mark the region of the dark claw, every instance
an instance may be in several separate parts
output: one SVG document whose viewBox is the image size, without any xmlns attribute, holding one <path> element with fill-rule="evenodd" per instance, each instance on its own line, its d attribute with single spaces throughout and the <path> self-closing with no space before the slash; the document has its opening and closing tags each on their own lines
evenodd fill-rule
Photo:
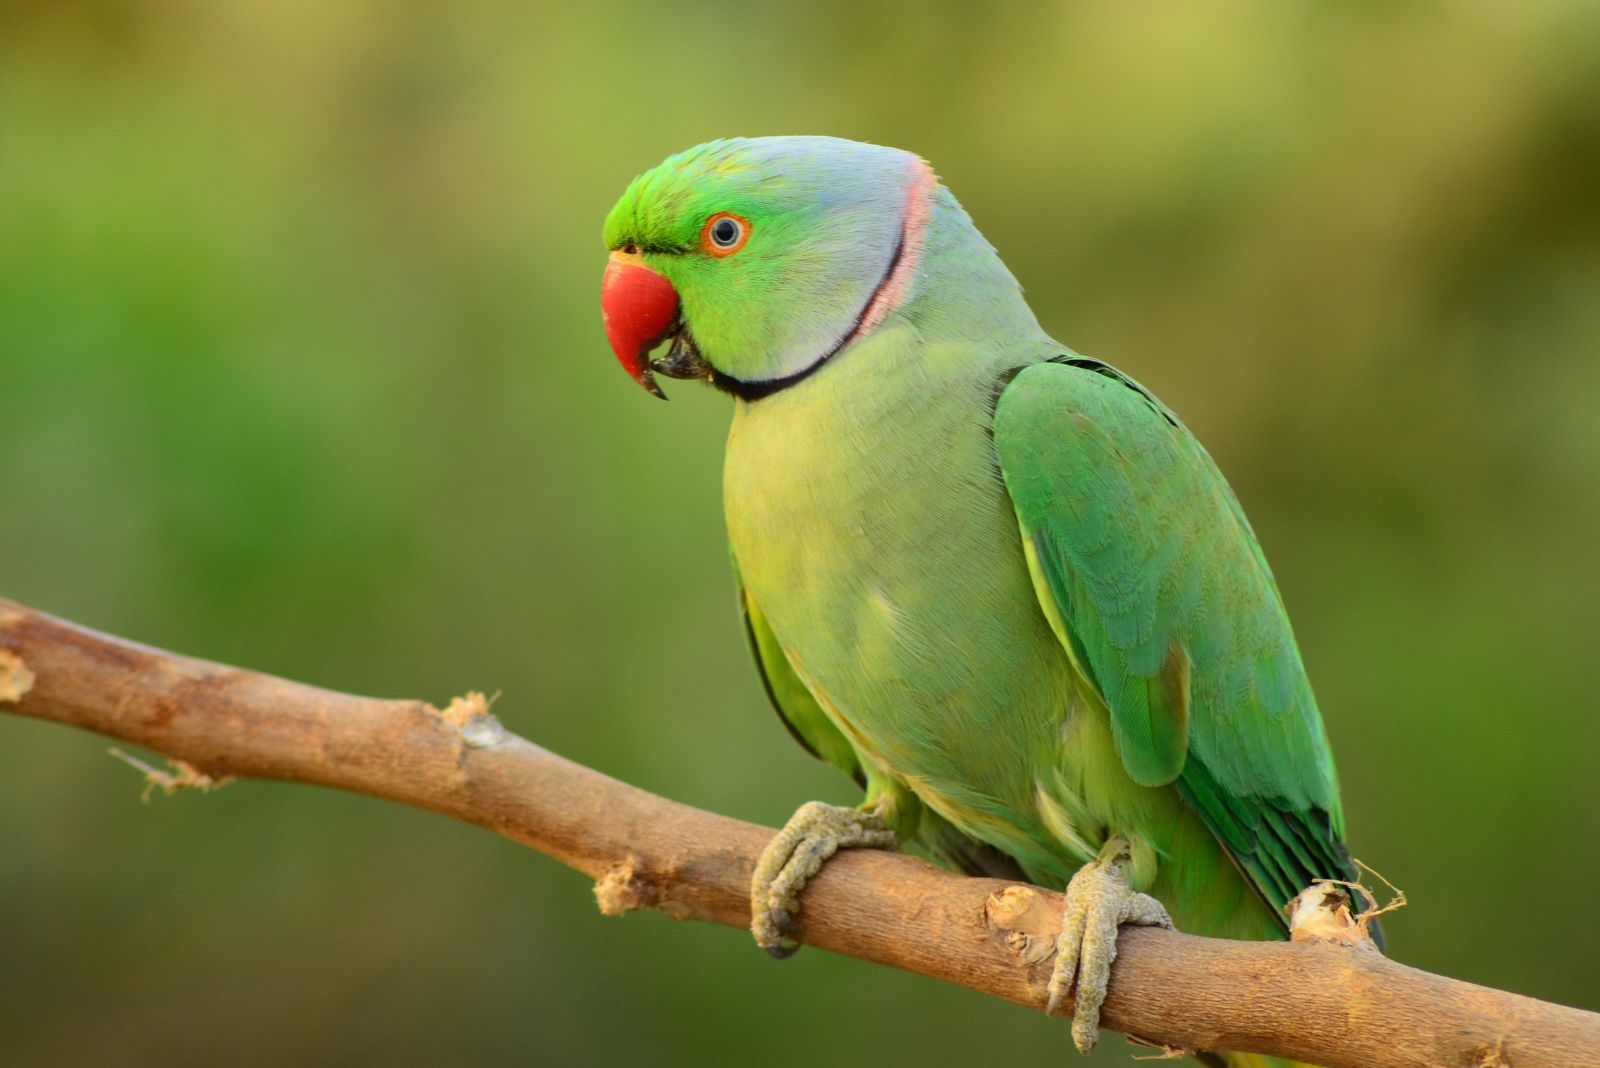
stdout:
<svg viewBox="0 0 1600 1068">
<path fill-rule="evenodd" d="M 789 911 L 781 906 L 774 906 L 770 911 L 769 916 L 776 927 L 787 937 L 798 939 L 804 928 L 794 920 Z"/>
<path fill-rule="evenodd" d="M 786 959 L 794 955 L 800 948 L 799 937 L 803 931 L 803 927 L 795 921 L 787 909 L 781 906 L 773 906 L 769 912 L 769 917 L 784 937 L 795 941 L 789 944 L 767 947 L 768 954 L 776 959 Z"/>
</svg>

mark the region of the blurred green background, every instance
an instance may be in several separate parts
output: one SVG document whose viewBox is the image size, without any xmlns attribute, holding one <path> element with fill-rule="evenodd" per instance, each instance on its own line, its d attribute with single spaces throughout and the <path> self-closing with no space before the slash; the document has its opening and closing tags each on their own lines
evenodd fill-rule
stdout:
<svg viewBox="0 0 1600 1068">
<path fill-rule="evenodd" d="M 599 331 L 600 220 L 628 179 L 670 152 L 719 135 L 820 131 L 907 147 L 929 157 L 1023 281 L 1052 333 L 1135 374 L 1184 415 L 1234 481 L 1280 577 L 1340 760 L 1354 851 L 1406 889 L 1413 904 L 1388 922 L 1393 954 L 1421 967 L 1550 999 L 1600 1008 L 1600 927 L 1584 922 L 1600 872 L 1600 701 L 1590 675 L 1600 574 L 1600 17 L 1591 3 L 844 4 L 810 7 L 168 2 L 12 3 L 0 4 L 0 593 L 84 623 L 170 648 L 358 692 L 444 699 L 471 688 L 504 692 L 496 710 L 510 727 L 571 757 L 682 801 L 774 825 L 809 797 L 848 802 L 850 785 L 795 747 L 764 703 L 733 612 L 718 494 L 726 399 L 680 383 L 669 406 L 647 399 L 617 368 Z M 813 951 L 778 966 L 733 930 L 596 914 L 585 880 L 528 851 L 440 818 L 326 790 L 255 784 L 139 804 L 139 780 L 93 736 L 0 716 L 0 1060 L 8 1064 L 370 1063 L 1071 1064 L 1066 1026 L 962 990 Z M 1095 1063 L 1128 1056 L 1114 1039 Z"/>
</svg>

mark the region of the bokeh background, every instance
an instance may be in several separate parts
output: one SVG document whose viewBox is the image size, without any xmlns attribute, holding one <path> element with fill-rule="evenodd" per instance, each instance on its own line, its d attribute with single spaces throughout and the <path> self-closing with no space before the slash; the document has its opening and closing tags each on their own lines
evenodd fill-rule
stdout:
<svg viewBox="0 0 1600 1068">
<path fill-rule="evenodd" d="M 506 724 L 568 756 L 679 800 L 774 825 L 811 797 L 848 802 L 853 789 L 797 749 L 764 704 L 734 616 L 718 497 L 726 399 L 680 383 L 669 406 L 647 399 L 616 367 L 599 330 L 600 220 L 631 176 L 673 151 L 719 135 L 819 131 L 911 148 L 930 158 L 1010 264 L 1055 335 L 1138 376 L 1187 418 L 1233 480 L 1277 570 L 1339 755 L 1354 850 L 1404 888 L 1414 903 L 1388 923 L 1394 955 L 1428 969 L 1563 1002 L 1600 1008 L 1600 927 L 1586 921 L 1600 874 L 1600 703 L 1593 680 L 1600 536 L 1600 17 L 1590 3 L 859 4 L 809 6 L 167 2 L 17 3 L 0 4 L 0 593 L 126 637 L 343 689 L 442 700 L 470 688 L 498 691 Z M 441 818 L 312 788 L 251 784 L 139 804 L 140 780 L 90 735 L 0 716 L 0 1063 L 17 1064 L 1068 1063 L 1066 1026 L 956 988 L 811 951 L 777 966 L 734 930 L 596 915 L 586 881 L 538 855 Z M 1113 1039 L 1095 1063 L 1129 1056 Z"/>
</svg>

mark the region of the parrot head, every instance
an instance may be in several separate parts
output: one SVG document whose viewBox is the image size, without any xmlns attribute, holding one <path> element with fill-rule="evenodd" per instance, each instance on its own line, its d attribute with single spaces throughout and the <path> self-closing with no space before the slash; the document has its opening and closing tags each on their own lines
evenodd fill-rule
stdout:
<svg viewBox="0 0 1600 1068">
<path fill-rule="evenodd" d="M 879 324 L 903 299 L 919 257 L 938 182 L 924 160 L 904 151 L 826 137 L 771 137 L 714 141 L 677 154 L 634 180 L 607 217 L 603 235 L 611 254 L 602 281 L 602 307 L 607 336 L 620 363 L 643 388 L 665 399 L 654 375 L 703 380 L 747 400 L 765 396 L 811 373 Z M 652 351 L 671 340 L 666 354 L 652 358 Z"/>
</svg>

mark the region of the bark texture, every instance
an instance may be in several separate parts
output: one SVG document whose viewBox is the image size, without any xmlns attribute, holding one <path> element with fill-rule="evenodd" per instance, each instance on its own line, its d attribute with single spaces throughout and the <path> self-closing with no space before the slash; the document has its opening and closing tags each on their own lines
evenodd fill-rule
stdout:
<svg viewBox="0 0 1600 1068">
<path fill-rule="evenodd" d="M 606 915 L 647 907 L 681 918 L 747 926 L 750 873 L 773 830 L 677 804 L 572 763 L 502 729 L 480 697 L 461 698 L 443 710 L 421 701 L 359 697 L 161 651 L 98 633 L 0 598 L 0 710 L 64 723 L 145 747 L 187 764 L 161 786 L 200 785 L 230 777 L 299 781 L 362 793 L 453 816 L 532 847 L 596 879 L 596 899 Z M 1330 1066 L 1454 1066 L 1544 1068 L 1600 1065 L 1600 1016 L 1415 970 L 1362 947 L 1327 942 L 1242 943 L 1147 928 L 1126 928 L 1102 1013 L 1102 1025 L 1172 1048 L 1253 1050 Z M 1059 921 L 1060 895 L 1040 888 L 953 875 L 907 855 L 851 850 L 833 860 L 804 892 L 805 943 L 951 982 L 1042 1009 L 1050 968 L 1042 953 Z"/>
</svg>

